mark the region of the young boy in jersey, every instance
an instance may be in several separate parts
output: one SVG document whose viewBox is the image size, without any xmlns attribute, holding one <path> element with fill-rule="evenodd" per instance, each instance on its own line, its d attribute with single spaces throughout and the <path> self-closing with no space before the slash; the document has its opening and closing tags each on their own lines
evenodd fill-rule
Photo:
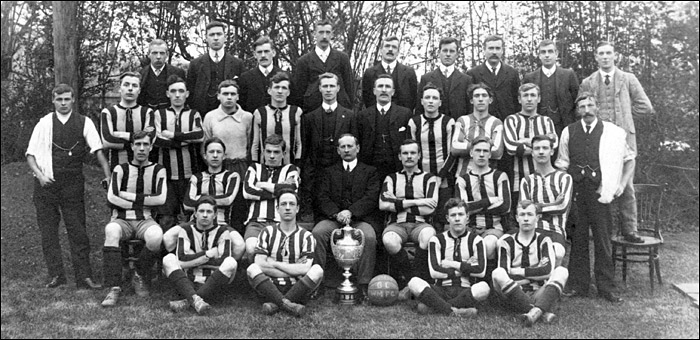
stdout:
<svg viewBox="0 0 700 340">
<path fill-rule="evenodd" d="M 499 267 L 492 272 L 493 287 L 499 297 L 505 299 L 512 310 L 522 313 L 520 318 L 525 326 L 530 327 L 541 318 L 546 324 L 554 321 L 556 317 L 552 311 L 561 294 L 569 275 L 567 268 L 555 266 L 555 257 L 551 239 L 535 230 L 540 216 L 538 207 L 534 202 L 525 200 L 519 202 L 517 209 L 517 220 L 519 224 L 519 231 L 514 234 L 506 234 L 498 241 L 499 251 Z"/>
</svg>

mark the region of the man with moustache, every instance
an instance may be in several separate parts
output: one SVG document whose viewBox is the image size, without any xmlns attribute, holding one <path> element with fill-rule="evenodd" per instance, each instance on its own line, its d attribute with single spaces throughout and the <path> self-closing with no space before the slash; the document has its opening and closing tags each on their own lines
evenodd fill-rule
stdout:
<svg viewBox="0 0 700 340">
<path fill-rule="evenodd" d="M 380 49 L 381 61 L 365 71 L 362 80 L 362 98 L 365 107 L 370 107 L 376 103 L 376 98 L 373 92 L 374 81 L 381 74 L 387 74 L 391 75 L 395 86 L 395 93 L 392 98 L 392 102 L 413 111 L 417 103 L 415 95 L 418 91 L 417 82 L 417 77 L 414 69 L 397 62 L 400 40 L 394 35 L 384 38 Z"/>
<path fill-rule="evenodd" d="M 168 48 L 164 40 L 158 39 L 154 39 L 149 45 L 149 52 L 148 56 L 150 60 L 149 66 L 141 69 L 139 73 L 141 74 L 141 90 L 137 99 L 137 103 L 142 106 L 148 107 L 155 111 L 169 107 L 171 103 L 166 93 L 168 92 L 168 80 L 172 75 L 185 79 L 185 71 L 167 63 L 169 57 Z"/>
<path fill-rule="evenodd" d="M 458 42 L 455 38 L 450 37 L 446 38 L 442 38 L 439 43 L 439 54 L 440 64 L 437 69 L 422 76 L 418 88 L 422 90 L 429 82 L 441 89 L 444 96 L 439 112 L 455 120 L 463 116 L 469 114 L 472 110 L 471 103 L 469 99 L 469 86 L 474 83 L 472 76 L 464 74 L 457 69 L 455 64 L 458 58 L 459 46 Z M 416 113 L 421 114 L 425 111 L 421 102 L 419 101 L 416 107 Z M 418 93 L 419 98 L 423 93 Z"/>
<path fill-rule="evenodd" d="M 271 79 L 275 75 L 283 70 L 272 64 L 276 54 L 276 50 L 272 40 L 267 36 L 262 36 L 254 42 L 254 56 L 258 66 L 245 72 L 239 77 L 239 84 L 241 89 L 239 102 L 244 111 L 253 112 L 257 109 L 270 103 L 270 95 L 268 91 Z"/>
</svg>

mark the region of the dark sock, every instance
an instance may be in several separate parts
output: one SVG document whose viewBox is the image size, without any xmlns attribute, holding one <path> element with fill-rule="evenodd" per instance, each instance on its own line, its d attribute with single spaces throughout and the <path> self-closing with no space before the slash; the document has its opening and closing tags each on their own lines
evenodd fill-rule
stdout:
<svg viewBox="0 0 700 340">
<path fill-rule="evenodd" d="M 103 246 L 103 267 L 104 285 L 107 287 L 116 287 L 121 285 L 122 269 L 122 250 L 118 247 L 113 247 Z"/>
<path fill-rule="evenodd" d="M 196 294 L 192 283 L 187 276 L 185 272 L 179 269 L 172 272 L 168 277 L 168 278 L 182 298 L 185 298 L 191 301 L 194 294 Z"/>
<path fill-rule="evenodd" d="M 393 255 L 389 255 L 389 259 L 391 264 L 391 276 L 398 280 L 403 276 L 408 280 L 412 275 L 410 263 L 407 252 L 406 252 L 405 248 L 401 248 L 398 253 Z M 405 285 L 407 282 L 402 283 Z M 401 283 L 398 284 L 401 286 Z"/>
<path fill-rule="evenodd" d="M 263 295 L 272 302 L 280 306 L 282 305 L 282 301 L 285 297 L 279 290 L 267 275 L 261 273 L 253 278 L 248 280 L 252 287 L 258 292 Z"/>
<path fill-rule="evenodd" d="M 539 295 L 535 305 L 544 311 L 547 312 L 551 311 L 560 294 L 558 289 L 551 285 L 546 285 L 539 289 L 544 289 L 544 291 Z"/>
<path fill-rule="evenodd" d="M 293 302 L 298 303 L 305 303 L 308 298 L 316 285 L 306 274 L 302 279 L 297 282 L 285 295 L 286 298 Z"/>
<path fill-rule="evenodd" d="M 139 260 L 136 263 L 136 272 L 141 276 L 145 278 L 150 277 L 154 263 L 158 259 L 159 253 L 150 251 L 145 245 L 139 256 Z"/>
<path fill-rule="evenodd" d="M 219 270 L 215 270 L 212 274 L 201 287 L 197 290 L 197 294 L 205 300 L 214 299 L 218 290 L 222 287 L 226 286 L 230 278 L 223 273 Z"/>
<path fill-rule="evenodd" d="M 516 287 L 510 292 L 505 295 L 508 301 L 513 307 L 516 311 L 525 313 L 529 311 L 533 306 L 530 299 L 520 286 L 516 282 L 517 287 Z"/>
<path fill-rule="evenodd" d="M 421 249 L 420 247 L 416 247 L 415 251 L 414 268 L 414 272 L 413 276 L 415 276 L 420 278 L 427 282 L 434 282 L 430 274 L 428 263 L 428 250 Z"/>
<path fill-rule="evenodd" d="M 471 288 L 465 288 L 464 291 L 457 296 L 451 299 L 447 300 L 450 305 L 457 308 L 470 308 L 476 306 L 477 301 L 473 297 L 471 290 Z"/>
<path fill-rule="evenodd" d="M 452 313 L 452 309 L 450 304 L 442 299 L 431 287 L 426 287 L 418 296 L 418 300 L 426 305 L 430 307 L 435 311 L 444 314 L 448 314 Z"/>
</svg>

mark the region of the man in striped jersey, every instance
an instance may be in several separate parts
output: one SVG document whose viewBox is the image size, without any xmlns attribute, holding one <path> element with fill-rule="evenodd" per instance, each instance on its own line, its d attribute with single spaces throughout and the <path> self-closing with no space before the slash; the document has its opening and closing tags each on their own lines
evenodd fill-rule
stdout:
<svg viewBox="0 0 700 340">
<path fill-rule="evenodd" d="M 276 134 L 282 136 L 288 146 L 289 144 L 289 151 L 284 154 L 284 164 L 298 164 L 302 154 L 301 129 L 301 119 L 302 111 L 299 107 L 287 104 L 287 99 L 290 93 L 290 80 L 289 75 L 285 72 L 279 72 L 271 78 L 268 92 L 271 97 L 271 104 L 255 109 L 253 123 L 253 134 L 251 154 L 253 161 L 265 164 L 264 151 L 262 146 L 264 141 L 269 135 Z"/>
<path fill-rule="evenodd" d="M 441 99 L 443 95 L 442 90 L 429 82 L 423 89 L 421 101 L 424 110 L 423 114 L 413 116 L 408 124 L 410 137 L 418 142 L 421 152 L 421 162 L 419 166 L 422 170 L 438 176 L 436 180 L 439 188 L 438 197 L 438 204 L 435 214 L 434 227 L 442 232 L 442 227 L 446 224 L 445 215 L 442 209 L 446 201 L 453 196 L 454 176 L 449 173 L 449 169 L 445 167 L 446 161 L 450 153 L 454 124 L 454 119 L 439 112 L 440 107 L 442 103 Z"/>
<path fill-rule="evenodd" d="M 184 311 L 190 304 L 199 315 L 206 313 L 210 306 L 205 300 L 211 301 L 216 298 L 220 289 L 225 287 L 235 276 L 238 263 L 232 256 L 232 251 L 227 228 L 216 223 L 217 209 L 217 203 L 213 197 L 206 195 L 199 197 L 196 204 L 195 221 L 181 224 L 177 244 L 177 254 L 169 254 L 163 258 L 163 271 L 183 300 L 170 301 L 170 308 L 176 312 Z"/>
<path fill-rule="evenodd" d="M 458 177 L 456 197 L 461 199 L 469 204 L 469 227 L 473 228 L 475 233 L 483 238 L 487 259 L 493 260 L 496 256 L 497 241 L 503 235 L 505 230 L 501 223 L 502 217 L 510 211 L 511 202 L 510 195 L 510 185 L 506 174 L 489 166 L 489 160 L 492 148 L 491 140 L 484 136 L 480 136 L 473 140 L 473 144 L 470 153 L 474 167 L 464 175 Z M 495 267 L 495 263 L 490 261 L 491 268 Z"/>
<path fill-rule="evenodd" d="M 503 125 L 501 120 L 489 114 L 489 106 L 494 100 L 492 90 L 486 85 L 482 83 L 478 83 L 471 86 L 469 90 L 471 101 L 473 105 L 473 113 L 465 116 L 461 116 L 456 122 L 455 128 L 452 139 L 452 143 L 451 154 L 457 157 L 456 159 L 457 163 L 456 175 L 459 176 L 466 174 L 469 167 L 473 165 L 470 161 L 470 152 L 473 140 L 479 136 L 485 136 L 491 139 L 492 143 L 491 152 L 491 160 L 495 163 L 500 160 L 503 153 Z"/>
<path fill-rule="evenodd" d="M 121 75 L 119 91 L 120 95 L 120 102 L 110 107 L 103 109 L 100 115 L 100 131 L 104 148 L 109 151 L 108 160 L 109 158 L 110 169 L 114 170 L 119 164 L 126 163 L 133 159 L 133 152 L 130 147 L 130 143 L 133 133 L 137 131 L 141 131 L 154 132 L 154 125 L 153 112 L 148 107 L 137 105 L 137 99 L 141 90 L 140 85 L 141 74 L 134 72 L 126 72 Z M 155 152 L 150 160 L 155 161 Z"/>
<path fill-rule="evenodd" d="M 513 205 L 517 204 L 519 197 L 519 190 L 521 179 L 526 178 L 535 170 L 532 153 L 533 152 L 532 137 L 539 135 L 549 135 L 554 141 L 553 149 L 558 147 L 558 139 L 553 121 L 549 117 L 541 115 L 537 113 L 538 104 L 540 101 L 540 90 L 538 86 L 531 83 L 520 85 L 518 100 L 523 108 L 520 112 L 509 115 L 504 122 L 504 142 L 505 148 L 509 155 L 513 156 L 513 168 L 509 178 L 513 184 L 511 199 Z"/>
<path fill-rule="evenodd" d="M 161 249 L 161 244 L 163 235 L 161 227 L 152 219 L 151 210 L 164 204 L 167 196 L 166 171 L 160 164 L 149 161 L 149 154 L 152 149 L 152 138 L 150 133 L 145 131 L 139 131 L 132 134 L 131 148 L 134 156 L 132 162 L 120 164 L 113 171 L 107 196 L 109 204 L 113 207 L 111 221 L 105 226 L 105 241 L 103 251 L 103 271 L 105 287 L 110 287 L 110 291 L 102 303 L 103 307 L 115 306 L 121 293 L 122 261 L 122 252 L 119 246 L 120 240 L 128 240 L 134 237 L 145 241 L 145 245 L 136 264 L 136 272 L 133 277 L 133 285 L 139 297 L 147 297 L 149 294 L 144 277 L 148 277 Z"/>
<path fill-rule="evenodd" d="M 553 259 L 553 250 L 551 238 L 536 231 L 539 217 L 539 207 L 532 201 L 525 200 L 519 202 L 517 209 L 517 220 L 519 224 L 519 231 L 514 234 L 508 234 L 501 238 L 498 243 L 499 249 L 498 268 L 493 271 L 493 288 L 497 295 L 507 301 L 510 308 L 521 313 L 520 318 L 525 326 L 530 327 L 541 317 L 545 323 L 552 323 L 557 317 L 551 312 L 560 296 L 568 278 L 568 270 L 564 267 L 556 266 Z"/>
<path fill-rule="evenodd" d="M 481 282 L 471 285 L 470 278 L 475 277 L 483 278 L 486 271 L 486 262 L 485 251 L 481 237 L 468 230 L 467 225 L 469 215 L 467 203 L 452 197 L 445 205 L 446 217 L 449 223 L 448 230 L 432 237 L 429 244 L 429 266 L 431 276 L 434 280 L 432 285 L 425 280 L 415 277 L 410 280 L 407 287 L 408 291 L 419 300 L 417 307 L 419 313 L 427 313 L 432 310 L 439 313 L 464 317 L 469 317 L 477 314 L 475 303 L 486 300 L 490 291 L 489 285 L 485 282 Z M 405 291 L 399 295 L 401 300 L 408 297 Z"/>
<path fill-rule="evenodd" d="M 165 203 L 159 210 L 159 223 L 165 232 L 177 223 L 177 218 L 180 213 L 183 202 L 189 183 L 189 179 L 197 170 L 198 154 L 197 150 L 200 146 L 203 136 L 200 113 L 186 106 L 185 102 L 189 94 L 184 79 L 173 74 L 168 80 L 167 96 L 171 103 L 170 107 L 158 110 L 155 114 L 155 126 L 156 136 L 155 145 L 159 147 L 159 154 L 158 163 L 165 167 L 167 174 L 168 195 Z"/>
<path fill-rule="evenodd" d="M 520 183 L 520 200 L 528 200 L 539 204 L 541 216 L 538 220 L 537 232 L 547 236 L 552 240 L 556 258 L 556 266 L 561 265 L 565 254 L 566 231 L 565 231 L 567 216 L 571 205 L 571 201 L 573 184 L 571 175 L 556 169 L 552 166 L 551 158 L 554 153 L 555 140 L 553 140 L 551 135 L 537 135 L 532 138 L 532 156 L 535 162 L 535 172 L 522 179 Z"/>
<path fill-rule="evenodd" d="M 249 213 L 245 233 L 245 246 L 247 257 L 253 263 L 259 233 L 268 226 L 279 223 L 280 217 L 275 207 L 275 193 L 283 189 L 289 189 L 294 191 L 298 190 L 299 170 L 295 165 L 291 164 L 282 165 L 286 150 L 286 143 L 280 135 L 272 134 L 265 139 L 264 146 L 264 153 L 265 165 L 258 163 L 254 163 L 248 168 L 243 185 L 243 195 L 245 199 L 250 201 Z"/>
<path fill-rule="evenodd" d="M 241 181 L 239 175 L 235 172 L 223 169 L 223 161 L 226 148 L 225 143 L 217 137 L 213 137 L 204 142 L 205 153 L 204 157 L 209 169 L 205 171 L 195 174 L 190 177 L 188 188 L 183 200 L 185 210 L 194 211 L 197 202 L 202 196 L 207 195 L 215 199 L 217 206 L 216 221 L 218 225 L 227 227 L 232 246 L 232 255 L 236 260 L 240 260 L 245 248 L 243 238 L 238 231 L 228 227 L 229 210 L 236 195 L 239 190 Z M 181 228 L 176 226 L 166 232 L 163 237 L 163 241 L 166 251 L 171 252 L 175 249 L 178 236 Z"/>
<path fill-rule="evenodd" d="M 299 211 L 299 196 L 292 190 L 286 189 L 281 191 L 276 195 L 277 201 L 277 209 L 280 216 L 280 224 L 267 226 L 259 235 L 256 250 L 255 262 L 248 267 L 247 274 L 251 286 L 268 300 L 262 307 L 263 313 L 270 315 L 276 313 L 279 309 L 298 317 L 302 317 L 306 309 L 304 305 L 309 299 L 312 292 L 320 283 L 323 278 L 323 269 L 317 264 L 313 264 L 313 257 L 316 244 L 313 235 L 296 224 L 296 216 Z"/>
<path fill-rule="evenodd" d="M 400 286 L 406 282 L 409 277 L 417 276 L 429 281 L 430 275 L 428 268 L 428 245 L 430 238 L 435 235 L 435 229 L 428 223 L 437 205 L 438 191 L 436 177 L 430 173 L 422 171 L 418 166 L 421 156 L 418 144 L 415 140 L 407 139 L 401 144 L 399 158 L 403 166 L 401 171 L 388 175 L 384 181 L 382 193 L 379 199 L 379 210 L 390 212 L 388 223 L 382 235 L 382 241 L 397 271 L 394 275 L 398 278 Z M 414 267 L 411 271 L 407 252 L 402 245 L 409 240 L 417 244 Z"/>
</svg>

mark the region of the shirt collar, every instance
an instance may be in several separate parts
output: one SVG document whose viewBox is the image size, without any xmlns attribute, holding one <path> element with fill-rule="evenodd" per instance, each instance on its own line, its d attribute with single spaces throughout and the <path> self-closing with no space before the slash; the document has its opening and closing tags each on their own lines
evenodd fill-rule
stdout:
<svg viewBox="0 0 700 340">
<path fill-rule="evenodd" d="M 613 69 L 609 72 L 604 72 L 601 68 L 600 73 L 602 78 L 605 79 L 605 76 L 608 75 L 610 76 L 611 82 L 616 70 L 616 69 L 614 66 Z"/>
<path fill-rule="evenodd" d="M 62 115 L 57 112 L 55 112 L 55 117 L 63 124 L 64 124 L 71 118 L 72 114 L 72 109 L 68 114 L 64 115 Z"/>
<path fill-rule="evenodd" d="M 273 69 L 273 65 L 272 63 L 267 67 L 263 67 L 260 65 L 258 65 L 258 69 L 264 74 L 270 75 Z"/>
<path fill-rule="evenodd" d="M 470 231 L 467 229 L 465 229 L 464 232 L 456 237 L 453 236 L 452 233 L 449 229 L 449 226 L 447 226 L 448 228 L 446 231 L 447 236 L 455 240 L 462 238 L 467 235 L 467 233 Z"/>
<path fill-rule="evenodd" d="M 165 68 L 165 63 L 160 69 L 156 69 L 151 63 L 151 69 L 153 70 L 154 74 L 158 73 L 162 73 L 163 72 Z"/>
<path fill-rule="evenodd" d="M 527 115 L 522 111 L 521 111 L 517 113 L 517 114 L 525 118 L 532 119 L 533 119 L 540 115 L 536 112 L 535 112 L 531 115 Z"/>
<path fill-rule="evenodd" d="M 376 105 L 378 113 L 379 111 L 380 113 L 383 108 L 386 114 L 390 109 L 391 107 L 391 101 L 384 106 L 381 106 L 378 102 Z"/>
<path fill-rule="evenodd" d="M 392 61 L 394 62 L 388 63 L 388 64 L 383 61 L 381 63 L 384 70 L 387 70 L 387 66 L 390 66 L 391 68 L 392 74 L 395 69 L 396 69 L 397 61 L 397 60 Z"/>
<path fill-rule="evenodd" d="M 499 73 L 501 66 L 501 62 L 499 62 L 495 68 L 495 74 L 497 75 Z M 488 63 L 486 63 L 489 70 L 493 70 L 490 64 Z"/>
<path fill-rule="evenodd" d="M 598 121 L 597 116 L 592 123 L 590 125 L 592 128 L 592 129 L 597 125 Z M 585 123 L 583 119 L 581 119 L 581 123 L 584 130 L 585 131 L 586 131 L 586 127 L 588 124 Z"/>
<path fill-rule="evenodd" d="M 332 104 L 330 104 L 330 105 L 324 102 L 322 103 L 322 107 L 324 111 L 324 112 L 330 110 L 334 111 L 336 110 L 338 106 L 338 102 L 337 101 Z"/>
<path fill-rule="evenodd" d="M 237 104 L 237 106 L 236 111 L 232 114 L 227 114 L 222 110 L 220 105 L 217 109 L 218 110 L 220 115 L 221 115 L 218 120 L 222 121 L 230 116 L 234 121 L 238 122 L 242 122 L 241 114 L 242 110 L 239 104 Z"/>
<path fill-rule="evenodd" d="M 225 52 L 223 48 L 222 48 L 217 51 L 212 50 L 214 49 L 209 48 L 208 51 L 208 53 L 211 59 L 214 60 L 214 56 L 218 51 L 218 57 L 221 59 L 219 60 L 223 60 L 223 59 Z"/>
<path fill-rule="evenodd" d="M 324 56 L 328 56 L 330 52 L 330 46 L 328 49 L 324 50 L 323 50 L 317 46 L 315 48 L 315 52 L 319 57 Z"/>
<path fill-rule="evenodd" d="M 417 166 L 416 168 L 413 172 L 413 174 L 414 176 L 420 174 L 424 172 L 419 168 Z M 399 174 L 407 174 L 406 170 L 402 168 L 399 172 Z"/>
<path fill-rule="evenodd" d="M 449 66 L 446 66 L 442 64 L 441 63 L 439 67 L 441 71 L 444 75 L 446 73 L 450 75 L 454 72 L 455 68 L 455 65 L 453 64 Z"/>
<path fill-rule="evenodd" d="M 556 70 L 556 64 L 549 68 L 549 69 L 543 66 L 542 69 L 543 73 L 548 77 L 552 77 L 550 76 L 553 75 Z"/>
<path fill-rule="evenodd" d="M 350 171 L 354 170 L 358 162 L 357 158 L 356 157 L 353 161 L 349 162 L 343 160 L 343 169 L 347 169 L 348 165 L 350 167 Z"/>
</svg>

